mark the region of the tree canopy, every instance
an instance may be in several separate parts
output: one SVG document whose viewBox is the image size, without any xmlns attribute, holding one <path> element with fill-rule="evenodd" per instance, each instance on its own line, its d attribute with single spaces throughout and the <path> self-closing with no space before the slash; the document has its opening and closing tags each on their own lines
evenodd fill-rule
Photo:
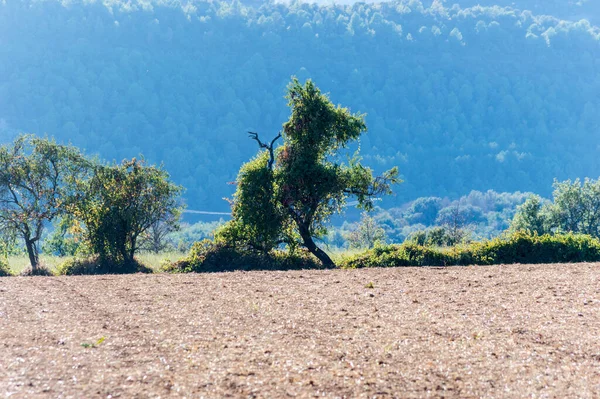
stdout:
<svg viewBox="0 0 600 399">
<path fill-rule="evenodd" d="M 90 164 L 75 147 L 56 144 L 53 140 L 25 135 L 17 138 L 13 144 L 0 147 L 0 229 L 3 233 L 16 235 L 24 241 L 33 273 L 39 268 L 39 254 L 38 243 L 41 238 L 45 224 L 65 212 L 72 203 L 74 188 L 78 180 L 84 178 Z"/>
<path fill-rule="evenodd" d="M 134 264 L 134 256 L 139 249 L 140 242 L 143 234 L 149 232 L 157 223 L 162 222 L 171 225 L 177 222 L 181 209 L 177 199 L 183 189 L 169 181 L 168 175 L 163 169 L 145 164 L 143 160 L 132 159 L 124 161 L 118 165 L 96 165 L 90 178 L 80 184 L 76 199 L 69 208 L 75 219 L 83 222 L 85 228 L 84 232 L 91 247 L 92 253 L 100 256 L 100 264 L 110 266 L 112 272 L 125 271 Z"/>
<path fill-rule="evenodd" d="M 519 207 L 511 225 L 511 230 L 525 230 L 539 234 L 552 233 L 571 233 L 586 234 L 600 239 L 600 179 L 596 180 L 587 178 L 582 181 L 578 179 L 574 181 L 568 180 L 560 182 L 555 180 L 554 184 L 553 201 L 544 201 L 538 196 L 531 196 L 524 204 Z"/>
</svg>

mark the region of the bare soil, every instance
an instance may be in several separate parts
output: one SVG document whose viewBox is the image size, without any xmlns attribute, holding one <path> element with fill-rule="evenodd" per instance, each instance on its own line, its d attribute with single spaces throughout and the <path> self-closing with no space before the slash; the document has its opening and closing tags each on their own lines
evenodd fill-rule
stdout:
<svg viewBox="0 0 600 399">
<path fill-rule="evenodd" d="M 0 397 L 144 398 L 149 397 L 338 397 L 559 398 L 600 398 L 600 264 L 572 265 L 521 265 L 482 267 L 420 268 L 275 272 L 242 272 L 215 274 L 0 278 Z"/>
</svg>

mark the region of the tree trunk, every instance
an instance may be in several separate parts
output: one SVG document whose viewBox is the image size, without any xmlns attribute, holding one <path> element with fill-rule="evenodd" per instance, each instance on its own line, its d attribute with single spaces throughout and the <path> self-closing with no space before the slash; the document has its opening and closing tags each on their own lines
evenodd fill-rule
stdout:
<svg viewBox="0 0 600 399">
<path fill-rule="evenodd" d="M 38 269 L 39 263 L 39 256 L 35 242 L 35 241 L 29 239 L 25 239 L 26 248 L 27 250 L 32 269 L 32 271 L 36 271 Z"/>
<path fill-rule="evenodd" d="M 129 256 L 128 261 L 132 263 L 134 261 L 136 249 L 136 240 L 132 238 L 130 241 Z"/>
<path fill-rule="evenodd" d="M 315 256 L 319 259 L 326 268 L 334 268 L 335 264 L 326 252 L 325 252 L 316 245 L 307 227 L 299 227 L 299 231 L 302 238 L 304 246 Z"/>
</svg>

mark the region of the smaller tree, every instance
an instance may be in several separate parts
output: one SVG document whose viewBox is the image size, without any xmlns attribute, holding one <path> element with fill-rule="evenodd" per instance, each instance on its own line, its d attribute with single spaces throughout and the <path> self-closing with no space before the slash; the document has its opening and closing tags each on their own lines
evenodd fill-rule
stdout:
<svg viewBox="0 0 600 399">
<path fill-rule="evenodd" d="M 171 220 L 167 221 L 161 220 L 156 220 L 150 227 L 141 237 L 141 249 L 157 254 L 163 251 L 174 248 L 174 247 L 169 241 L 169 235 L 178 229 L 179 225 L 176 220 Z"/>
<path fill-rule="evenodd" d="M 444 227 L 446 234 L 448 244 L 451 246 L 461 243 L 469 237 L 470 233 L 467 227 L 467 215 L 461 204 L 461 200 L 457 200 L 449 207 L 443 209 L 439 214 L 437 220 L 438 224 Z"/>
<path fill-rule="evenodd" d="M 73 214 L 85 224 L 87 238 L 93 252 L 99 255 L 101 263 L 115 268 L 112 272 L 123 272 L 135 264 L 134 257 L 139 248 L 139 238 L 157 223 L 164 223 L 172 227 L 177 223 L 181 210 L 178 199 L 182 189 L 169 181 L 167 172 L 154 166 L 147 166 L 143 160 L 134 159 L 118 165 L 97 165 L 91 178 L 83 184 L 78 200 L 72 206 Z"/>
<path fill-rule="evenodd" d="M 596 237 L 600 237 L 600 180 L 594 180 L 586 178 L 583 183 L 578 179 L 572 182 L 569 180 L 562 182 L 554 181 L 553 204 L 548 207 L 550 223 L 554 229 L 565 232 L 588 234 Z"/>
<path fill-rule="evenodd" d="M 517 210 L 510 226 L 509 230 L 514 232 L 522 230 L 541 235 L 550 232 L 548 209 L 544 205 L 542 198 L 536 195 L 532 195 L 521 205 L 517 207 Z"/>
<path fill-rule="evenodd" d="M 365 212 L 363 212 L 360 221 L 356 226 L 354 230 L 349 233 L 348 240 L 351 248 L 368 249 L 372 248 L 377 244 L 383 244 L 386 240 L 386 235 L 384 229 L 379 226 L 376 221 Z"/>
<path fill-rule="evenodd" d="M 0 229 L 16 235 L 24 241 L 33 273 L 39 268 L 39 256 L 38 243 L 41 238 L 44 226 L 66 210 L 70 203 L 75 183 L 88 172 L 90 164 L 75 147 L 60 145 L 52 140 L 28 135 L 24 135 L 17 138 L 12 145 L 0 147 Z"/>
<path fill-rule="evenodd" d="M 427 237 L 426 244 L 430 246 L 439 247 L 447 246 L 455 239 L 449 237 L 448 233 L 445 228 L 440 226 L 437 226 L 430 229 L 427 233 Z"/>
</svg>

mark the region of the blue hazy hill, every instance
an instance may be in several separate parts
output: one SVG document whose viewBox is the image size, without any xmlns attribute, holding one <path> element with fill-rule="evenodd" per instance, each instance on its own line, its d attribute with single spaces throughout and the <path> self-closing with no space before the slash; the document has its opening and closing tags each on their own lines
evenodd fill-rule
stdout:
<svg viewBox="0 0 600 399">
<path fill-rule="evenodd" d="M 456 1 L 458 6 L 440 1 L 404 0 L 379 4 L 323 5 L 301 3 L 246 5 L 239 2 L 161 1 L 0 1 L 0 142 L 8 141 L 19 131 L 51 135 L 111 160 L 144 154 L 150 162 L 163 162 L 175 180 L 187 188 L 186 198 L 192 209 L 227 210 L 223 197 L 234 191 L 227 182 L 234 180 L 240 165 L 257 151 L 244 132 L 251 130 L 273 137 L 289 115 L 283 96 L 291 75 L 313 79 L 322 90 L 330 93 L 333 101 L 367 114 L 368 133 L 360 142 L 365 161 L 378 171 L 398 164 L 405 181 L 384 205 L 396 204 L 422 196 L 459 196 L 474 190 L 533 191 L 548 196 L 553 178 L 598 177 L 600 168 L 600 29 L 581 17 L 598 11 L 597 3 L 586 2 L 514 0 Z"/>
</svg>

